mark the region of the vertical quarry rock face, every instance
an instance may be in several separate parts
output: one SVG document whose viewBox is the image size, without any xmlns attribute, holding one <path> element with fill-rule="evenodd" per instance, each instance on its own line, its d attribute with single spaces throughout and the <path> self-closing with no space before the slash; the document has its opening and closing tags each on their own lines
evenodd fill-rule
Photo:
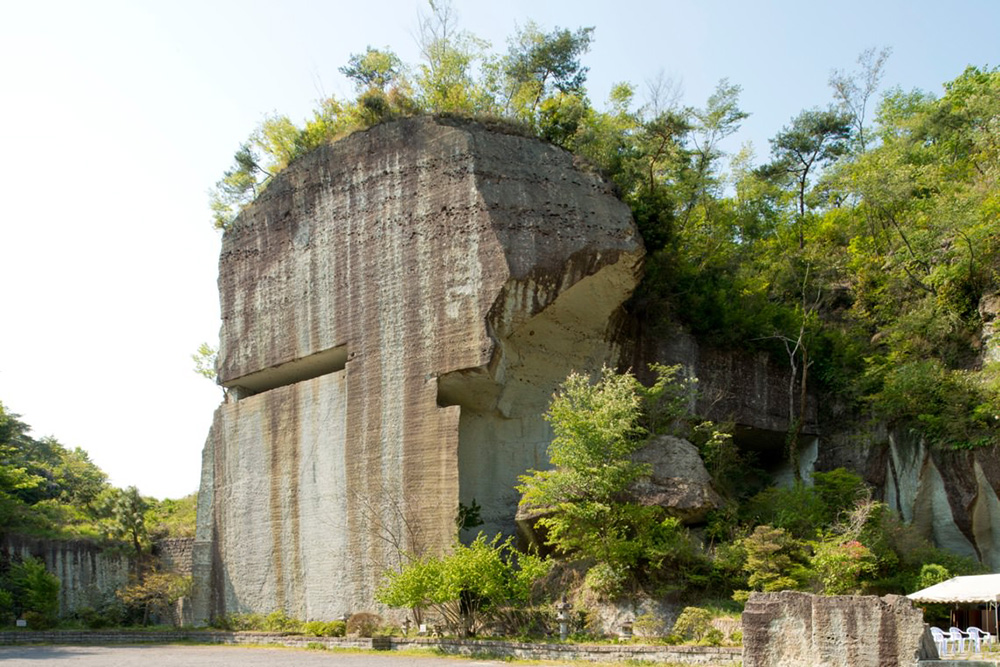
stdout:
<svg viewBox="0 0 1000 667">
<path fill-rule="evenodd" d="M 982 448 L 965 451 L 947 451 L 928 448 L 922 440 L 890 432 L 887 445 L 872 450 L 867 468 L 870 480 L 882 489 L 886 503 L 899 512 L 904 521 L 917 527 L 920 532 L 938 546 L 959 554 L 980 560 L 994 571 L 1000 568 L 1000 502 L 996 491 L 1000 486 L 1000 460 L 996 447 Z"/>
<path fill-rule="evenodd" d="M 742 617 L 743 637 L 743 666 L 748 667 L 770 667 L 840 665 L 851 667 L 884 667 L 917 665 L 919 658 L 937 658 L 932 642 L 926 641 L 922 614 L 907 598 L 899 596 L 835 596 L 827 597 L 795 592 L 753 593 L 749 599 Z"/>
<path fill-rule="evenodd" d="M 370 608 L 381 571 L 398 563 L 403 551 L 434 552 L 447 548 L 453 538 L 458 504 L 477 502 L 487 531 L 513 531 L 517 474 L 546 465 L 547 426 L 541 416 L 555 387 L 572 370 L 588 371 L 618 360 L 611 333 L 615 314 L 636 284 L 643 251 L 628 210 L 599 177 L 576 169 L 568 152 L 534 140 L 487 131 L 481 126 L 418 118 L 382 125 L 313 152 L 284 171 L 224 235 L 219 283 L 223 319 L 218 374 L 230 397 L 217 411 L 204 453 L 194 562 L 196 618 L 229 612 L 282 610 L 301 618 L 329 618 Z"/>
<path fill-rule="evenodd" d="M 68 541 L 39 539 L 8 534 L 0 535 L 0 561 L 18 561 L 34 557 L 43 561 L 48 571 L 59 579 L 59 614 L 64 616 L 86 607 L 93 607 L 95 599 L 105 596 L 113 596 L 114 592 L 128 584 L 131 563 L 126 557 L 103 550 L 99 547 L 86 541 Z"/>
</svg>

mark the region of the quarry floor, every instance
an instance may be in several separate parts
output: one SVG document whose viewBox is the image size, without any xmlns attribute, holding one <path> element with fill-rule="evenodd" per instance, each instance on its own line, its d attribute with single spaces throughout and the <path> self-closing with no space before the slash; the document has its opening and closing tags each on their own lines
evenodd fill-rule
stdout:
<svg viewBox="0 0 1000 667">
<path fill-rule="evenodd" d="M 0 647 L 0 662 L 6 667 L 36 667 L 40 665 L 71 663 L 75 667 L 132 667 L 140 665 L 155 665 L 159 667 L 367 667 L 459 667 L 463 665 L 500 665 L 504 662 L 454 658 L 364 653 L 339 653 L 277 648 L 251 648 L 224 646 L 138 646 L 116 647 L 80 646 L 18 646 L 14 647 Z"/>
</svg>

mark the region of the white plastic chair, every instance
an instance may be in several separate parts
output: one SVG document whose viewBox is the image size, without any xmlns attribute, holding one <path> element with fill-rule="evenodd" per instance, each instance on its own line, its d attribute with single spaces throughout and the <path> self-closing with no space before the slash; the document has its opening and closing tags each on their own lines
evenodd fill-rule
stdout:
<svg viewBox="0 0 1000 667">
<path fill-rule="evenodd" d="M 951 635 L 936 627 L 931 627 L 930 630 L 933 639 L 938 649 L 939 656 L 943 657 L 947 655 L 949 645 L 952 641 Z"/>
<path fill-rule="evenodd" d="M 990 645 L 992 644 L 992 635 L 976 627 L 972 626 L 967 629 L 966 634 L 968 635 L 970 645 L 974 647 L 975 652 L 981 652 L 983 644 Z"/>
<path fill-rule="evenodd" d="M 956 642 L 958 652 L 965 652 L 966 648 L 966 635 L 962 630 L 952 625 L 949 629 L 950 638 Z"/>
</svg>

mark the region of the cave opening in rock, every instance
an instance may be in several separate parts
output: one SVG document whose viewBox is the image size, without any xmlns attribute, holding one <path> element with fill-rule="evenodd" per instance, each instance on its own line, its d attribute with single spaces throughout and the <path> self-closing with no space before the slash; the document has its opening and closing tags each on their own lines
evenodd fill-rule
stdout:
<svg viewBox="0 0 1000 667">
<path fill-rule="evenodd" d="M 521 474 L 549 467 L 547 451 L 553 432 L 544 417 L 554 392 L 572 371 L 596 375 L 604 365 L 616 365 L 618 350 L 608 341 L 611 316 L 626 291 L 622 289 L 615 269 L 607 269 L 579 280 L 533 316 L 510 327 L 496 326 L 494 356 L 488 367 L 457 371 L 438 378 L 438 404 L 460 406 L 458 460 L 460 503 L 468 508 L 474 501 L 479 507 L 482 525 L 463 532 L 460 538 L 469 542 L 481 531 L 490 536 L 495 534 L 514 535 L 516 531 L 515 517 L 520 496 L 516 488 Z"/>
<path fill-rule="evenodd" d="M 733 442 L 747 462 L 744 473 L 744 482 L 750 487 L 773 485 L 791 488 L 797 481 L 810 485 L 818 453 L 818 439 L 811 435 L 803 435 L 798 438 L 794 451 L 790 453 L 787 446 L 788 432 L 768 430 L 737 424 L 733 434 Z"/>
</svg>

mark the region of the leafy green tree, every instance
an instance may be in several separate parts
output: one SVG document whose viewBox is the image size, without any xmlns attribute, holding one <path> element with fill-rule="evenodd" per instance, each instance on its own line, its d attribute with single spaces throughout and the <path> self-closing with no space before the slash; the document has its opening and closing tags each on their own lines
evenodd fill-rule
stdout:
<svg viewBox="0 0 1000 667">
<path fill-rule="evenodd" d="M 489 540 L 481 532 L 470 545 L 455 544 L 450 554 L 412 561 L 400 570 L 387 572 L 376 596 L 377 600 L 391 607 L 411 608 L 416 622 L 421 622 L 423 610 L 432 605 L 442 615 L 452 632 L 465 636 L 477 634 L 488 624 L 498 624 L 509 631 L 518 631 L 518 610 L 530 604 L 534 582 L 548 571 L 550 563 L 536 556 L 519 552 L 513 546 L 513 537 L 502 540 L 500 534 Z"/>
<path fill-rule="evenodd" d="M 841 112 L 833 109 L 825 110 L 812 109 L 804 111 L 794 118 L 790 126 L 782 129 L 771 141 L 774 159 L 762 172 L 777 179 L 787 176 L 791 179 L 795 191 L 797 236 L 800 249 L 805 246 L 805 218 L 807 210 L 807 196 L 811 181 L 822 168 L 846 153 L 851 132 L 850 118 Z"/>
<path fill-rule="evenodd" d="M 521 475 L 518 489 L 522 494 L 522 502 L 533 507 L 545 508 L 552 513 L 538 521 L 548 532 L 550 542 L 565 554 L 578 553 L 604 561 L 611 560 L 615 545 L 626 537 L 627 527 L 621 525 L 622 518 L 617 502 L 631 482 L 644 472 L 645 468 L 632 460 L 631 455 L 642 445 L 645 432 L 639 424 L 642 402 L 636 379 L 630 374 L 618 374 L 606 367 L 597 382 L 592 384 L 587 376 L 575 373 L 568 377 L 554 397 L 545 417 L 554 430 L 554 437 L 548 449 L 548 457 L 554 468 Z"/>
<path fill-rule="evenodd" d="M 22 452 L 31 439 L 28 435 L 29 427 L 19 420 L 19 416 L 8 412 L 0 402 L 0 518 L 3 524 L 10 525 L 21 508 L 26 504 L 23 495 L 34 491 L 43 485 L 45 478 L 29 472 Z"/>
<path fill-rule="evenodd" d="M 215 381 L 217 377 L 216 365 L 217 361 L 218 349 L 206 342 L 199 344 L 198 351 L 190 356 L 195 365 L 194 370 L 196 373 L 210 380 Z"/>
<path fill-rule="evenodd" d="M 786 590 L 795 590 L 801 587 L 808 574 L 805 564 L 806 557 L 804 545 L 782 529 L 760 524 L 743 542 L 747 557 L 744 568 L 749 575 L 748 583 L 752 589 L 767 592 Z"/>
<path fill-rule="evenodd" d="M 359 92 L 372 88 L 384 92 L 399 81 L 403 74 L 403 64 L 396 54 L 387 47 L 381 50 L 368 46 L 364 54 L 351 54 L 347 64 L 338 70 L 352 81 Z"/>
<path fill-rule="evenodd" d="M 171 623 L 175 622 L 174 607 L 178 600 L 190 593 L 192 582 L 191 578 L 171 573 L 153 571 L 146 574 L 142 580 L 136 581 L 118 591 L 118 596 L 132 617 L 141 619 L 139 624 L 146 626 L 152 622 Z"/>
<path fill-rule="evenodd" d="M 492 97 L 489 92 L 476 78 L 476 68 L 484 61 L 488 44 L 470 33 L 457 29 L 457 13 L 448 0 L 428 0 L 431 12 L 420 16 L 418 40 L 423 61 L 419 67 L 416 77 L 416 85 L 423 108 L 437 112 L 472 113 L 492 110 Z"/>
<path fill-rule="evenodd" d="M 108 533 L 113 538 L 123 540 L 129 544 L 133 553 L 135 579 L 141 584 L 144 576 L 143 557 L 149 542 L 149 537 L 146 522 L 146 512 L 149 506 L 147 501 L 139 493 L 137 487 L 131 486 L 123 490 L 116 489 L 111 492 L 108 498 L 109 520 L 107 524 Z"/>
<path fill-rule="evenodd" d="M 557 93 L 582 98 L 585 94 L 585 85 L 587 68 L 582 66 L 579 58 L 588 51 L 593 37 L 593 28 L 581 28 L 575 31 L 557 28 L 545 35 L 533 22 L 529 22 L 510 39 L 508 52 L 500 64 L 503 75 L 503 108 L 506 114 L 534 123 L 538 111 L 544 100 Z"/>
<path fill-rule="evenodd" d="M 856 60 L 861 69 L 856 72 L 848 73 L 838 70 L 831 72 L 829 83 L 840 106 L 851 118 L 853 129 L 853 136 L 858 145 L 859 151 L 863 153 L 867 150 L 866 128 L 865 123 L 869 103 L 880 85 L 884 72 L 885 65 L 891 53 L 891 48 L 884 48 L 878 51 L 873 48 L 868 48 L 861 52 Z"/>
<path fill-rule="evenodd" d="M 47 571 L 43 561 L 33 558 L 28 558 L 12 565 L 8 576 L 11 594 L 10 598 L 15 613 L 27 618 L 30 627 L 37 629 L 44 629 L 53 625 L 58 615 L 60 582 L 57 577 Z"/>
<path fill-rule="evenodd" d="M 633 460 L 632 454 L 644 445 L 649 432 L 671 432 L 686 415 L 693 385 L 677 378 L 677 367 L 653 366 L 657 381 L 649 388 L 643 387 L 631 373 L 619 374 L 605 367 L 597 381 L 573 372 L 559 388 L 546 414 L 555 435 L 547 451 L 554 469 L 530 472 L 519 479 L 523 505 L 545 511 L 537 524 L 545 530 L 547 542 L 565 557 L 591 560 L 594 564 L 586 578 L 597 593 L 615 598 L 629 582 L 646 582 L 663 589 L 679 586 L 699 575 L 707 565 L 682 524 L 658 506 L 642 506 L 628 498 L 629 485 L 649 469 Z"/>
<path fill-rule="evenodd" d="M 869 548 L 857 539 L 845 540 L 836 537 L 823 540 L 815 545 L 811 565 L 816 574 L 821 592 L 827 595 L 842 595 L 857 594 L 862 591 L 865 579 L 874 573 L 877 568 L 875 556 Z"/>
</svg>

